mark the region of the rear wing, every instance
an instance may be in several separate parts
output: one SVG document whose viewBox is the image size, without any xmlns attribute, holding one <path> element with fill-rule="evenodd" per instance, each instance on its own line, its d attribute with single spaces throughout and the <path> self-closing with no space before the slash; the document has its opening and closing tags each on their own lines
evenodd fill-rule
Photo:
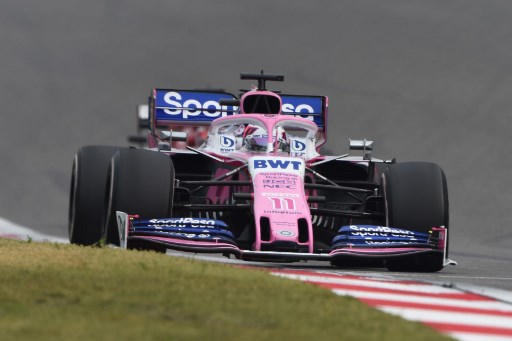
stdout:
<svg viewBox="0 0 512 341">
<path fill-rule="evenodd" d="M 208 126 L 215 119 L 222 117 L 238 114 L 239 110 L 238 106 L 231 104 L 219 104 L 220 100 L 237 100 L 236 96 L 230 93 L 218 91 L 208 91 L 165 89 L 153 89 L 150 99 L 150 125 L 151 129 L 163 126 L 183 126 L 187 125 L 198 126 Z M 328 98 L 325 96 L 311 96 L 280 94 L 282 101 L 282 115 L 292 115 L 308 119 L 314 122 L 319 128 L 320 137 L 316 144 L 319 145 L 325 143 L 327 136 L 327 126 Z"/>
</svg>

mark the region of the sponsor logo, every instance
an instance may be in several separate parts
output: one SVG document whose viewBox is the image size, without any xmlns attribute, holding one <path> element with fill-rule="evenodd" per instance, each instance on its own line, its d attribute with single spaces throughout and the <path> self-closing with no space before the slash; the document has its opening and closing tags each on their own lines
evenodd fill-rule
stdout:
<svg viewBox="0 0 512 341">
<path fill-rule="evenodd" d="M 305 151 L 306 147 L 306 145 L 305 143 L 298 140 L 293 140 L 291 144 L 291 150 L 294 152 L 301 152 Z"/>
<path fill-rule="evenodd" d="M 350 235 L 355 236 L 368 237 L 369 239 L 373 239 L 370 237 L 400 237 L 406 239 L 415 240 L 416 238 L 412 235 L 405 235 L 389 233 L 366 232 L 365 232 L 351 232 Z"/>
<path fill-rule="evenodd" d="M 295 157 L 302 157 L 306 155 L 306 147 L 307 147 L 306 143 L 297 139 L 292 139 L 290 145 L 290 156 Z"/>
<path fill-rule="evenodd" d="M 284 180 L 264 179 L 263 182 L 263 188 L 282 189 L 296 189 L 296 181 L 294 180 L 290 180 L 286 179 Z"/>
<path fill-rule="evenodd" d="M 413 242 L 403 241 L 365 241 L 364 244 L 371 245 L 402 245 L 413 244 Z"/>
<path fill-rule="evenodd" d="M 178 218 L 174 219 L 153 219 L 149 220 L 149 223 L 156 224 L 165 224 L 170 226 L 177 225 L 188 225 L 190 224 L 203 226 L 206 225 L 215 225 L 215 220 L 207 219 L 182 218 Z"/>
<path fill-rule="evenodd" d="M 221 106 L 217 100 L 211 99 L 207 100 L 207 96 L 198 94 L 194 95 L 198 98 L 184 99 L 181 93 L 172 91 L 164 94 L 163 97 L 163 101 L 165 105 L 170 107 L 163 110 L 166 115 L 179 116 L 184 119 L 188 119 L 190 117 L 205 116 L 208 118 L 214 118 L 223 117 L 228 115 L 227 110 L 233 111 L 235 107 Z M 200 101 L 201 97 L 203 97 L 204 101 Z"/>
<path fill-rule="evenodd" d="M 277 226 L 284 226 L 292 228 L 296 226 L 296 223 L 288 221 L 274 221 L 273 224 Z"/>
<path fill-rule="evenodd" d="M 167 233 L 170 235 L 170 236 L 183 237 L 190 239 L 195 238 L 199 238 L 204 239 L 211 238 L 212 236 L 208 234 L 202 234 L 186 233 L 176 232 Z"/>
<path fill-rule="evenodd" d="M 296 189 L 296 187 L 295 185 L 279 184 L 265 184 L 264 183 L 263 188 L 270 189 Z"/>
<path fill-rule="evenodd" d="M 234 138 L 233 137 L 221 135 L 220 137 L 219 135 L 219 140 L 220 148 L 219 148 L 222 153 L 229 153 L 234 151 L 235 149 L 235 144 L 236 142 Z"/>
<path fill-rule="evenodd" d="M 315 113 L 313 107 L 307 104 L 301 104 L 294 106 L 293 104 L 289 103 L 283 103 L 282 107 L 282 111 L 288 113 L 296 113 L 311 114 Z"/>
<path fill-rule="evenodd" d="M 323 109 L 322 98 L 320 97 L 298 96 L 289 96 L 283 95 L 282 98 L 283 103 L 282 108 L 282 113 L 288 115 L 292 115 L 295 117 L 303 118 L 314 122 L 318 125 L 323 127 L 321 115 Z"/>
<path fill-rule="evenodd" d="M 304 162 L 302 159 L 285 157 L 272 157 L 256 156 L 250 158 L 248 163 L 250 172 L 253 177 L 257 174 L 261 174 L 266 179 L 289 179 L 293 176 L 296 180 L 298 176 L 303 178 L 305 169 Z"/>
<path fill-rule="evenodd" d="M 392 228 L 384 226 L 366 226 L 350 225 L 349 228 L 352 231 L 366 232 L 375 233 L 393 233 L 402 235 L 405 234 L 410 235 L 414 235 L 414 232 L 406 230 L 396 228 Z"/>
<path fill-rule="evenodd" d="M 263 212 L 266 214 L 284 214 L 299 215 L 303 215 L 303 213 L 299 211 L 285 210 L 264 210 Z"/>
<path fill-rule="evenodd" d="M 293 193 L 261 193 L 262 196 L 269 197 L 293 197 L 298 198 L 299 196 L 299 194 Z"/>
<path fill-rule="evenodd" d="M 235 114 L 239 108 L 231 105 L 225 106 L 220 105 L 219 100 L 226 98 L 231 98 L 231 94 L 173 90 L 175 91 L 157 90 L 156 101 L 157 119 L 170 120 L 211 121 L 217 118 Z M 304 118 L 314 122 L 321 128 L 324 126 L 322 115 L 323 106 L 321 97 L 287 96 L 286 95 L 281 97 L 283 102 L 282 109 L 282 113 L 288 115 Z"/>
<path fill-rule="evenodd" d="M 229 148 L 234 147 L 235 143 L 235 141 L 233 138 L 225 136 L 220 136 L 220 145 L 225 148 Z"/>
<path fill-rule="evenodd" d="M 264 169 L 268 168 L 275 169 L 281 169 L 285 170 L 288 169 L 299 170 L 302 163 L 303 162 L 297 161 L 286 160 L 274 159 L 269 159 L 265 160 L 259 159 L 254 159 L 253 162 L 254 169 Z"/>
</svg>

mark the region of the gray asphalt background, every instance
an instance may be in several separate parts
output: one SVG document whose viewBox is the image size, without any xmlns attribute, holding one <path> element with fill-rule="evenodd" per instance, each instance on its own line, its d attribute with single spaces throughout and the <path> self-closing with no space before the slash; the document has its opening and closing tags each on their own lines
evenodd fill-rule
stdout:
<svg viewBox="0 0 512 341">
<path fill-rule="evenodd" d="M 460 265 L 428 278 L 446 281 L 461 281 L 512 289 L 512 234 L 510 214 L 512 207 L 512 162 L 509 145 L 509 131 L 512 126 L 512 2 L 507 0 L 432 0 L 272 1 L 192 0 L 182 1 L 88 0 L 1 0 L 0 8 L 0 216 L 33 229 L 60 236 L 66 236 L 68 195 L 72 157 L 80 146 L 91 144 L 126 145 L 125 137 L 135 131 L 135 105 L 144 102 L 152 87 L 220 87 L 234 92 L 249 85 L 239 79 L 239 72 L 265 72 L 285 74 L 285 83 L 274 86 L 289 93 L 329 95 L 330 99 L 329 147 L 339 153 L 347 152 L 348 138 L 367 138 L 376 141 L 375 157 L 432 161 L 440 164 L 447 174 L 451 208 L 451 255 Z"/>
</svg>

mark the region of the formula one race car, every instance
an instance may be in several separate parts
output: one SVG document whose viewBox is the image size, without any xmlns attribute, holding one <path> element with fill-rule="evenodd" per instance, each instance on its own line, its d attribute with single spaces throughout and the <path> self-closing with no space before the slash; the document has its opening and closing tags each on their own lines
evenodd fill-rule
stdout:
<svg viewBox="0 0 512 341">
<path fill-rule="evenodd" d="M 372 157 L 373 141 L 350 140 L 350 150 L 362 155 L 320 155 L 320 147 L 326 142 L 328 98 L 324 96 L 287 95 L 265 90 L 267 81 L 284 81 L 283 75 L 262 74 L 241 74 L 242 79 L 257 80 L 258 86 L 237 96 L 225 92 L 163 89 L 154 89 L 150 97 L 147 148 L 96 146 L 81 147 L 73 162 L 69 215 L 69 236 L 71 243 L 91 245 L 103 242 L 121 247 L 162 251 L 169 249 L 201 253 L 219 253 L 245 260 L 283 262 L 323 260 L 337 266 L 378 265 L 396 271 L 438 271 L 453 261 L 447 260 L 449 215 L 447 185 L 443 170 L 436 164 L 424 162 L 397 163 L 393 160 L 380 160 Z M 191 146 L 186 131 L 171 128 L 185 126 L 192 133 L 198 128 L 209 129 L 205 141 L 199 146 Z"/>
</svg>

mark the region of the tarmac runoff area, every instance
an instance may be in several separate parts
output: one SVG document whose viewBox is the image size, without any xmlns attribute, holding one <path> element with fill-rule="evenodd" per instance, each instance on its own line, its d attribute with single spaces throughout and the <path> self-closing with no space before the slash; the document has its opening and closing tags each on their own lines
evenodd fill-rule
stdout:
<svg viewBox="0 0 512 341">
<path fill-rule="evenodd" d="M 42 233 L 36 231 L 29 228 L 18 225 L 12 222 L 2 218 L 0 218 L 0 238 L 6 238 L 20 240 L 26 240 L 39 241 L 69 243 L 68 239 L 49 235 Z"/>
<path fill-rule="evenodd" d="M 512 340 L 512 292 L 474 286 L 458 286 L 448 287 L 437 284 L 393 278 L 392 273 L 388 276 L 342 272 L 338 270 L 331 271 L 323 270 L 302 270 L 270 267 L 269 272 L 273 275 L 314 284 L 332 291 L 337 295 L 352 296 L 369 305 L 387 313 L 396 315 L 408 320 L 418 321 L 435 329 L 441 333 L 449 335 L 457 340 L 468 341 L 484 340 L 495 341 Z M 44 234 L 0 218 L 0 238 L 35 241 L 68 243 L 67 239 Z M 197 259 L 229 263 L 235 265 L 251 265 L 251 263 L 231 259 L 174 252 L 168 252 L 169 256 L 191 257 Z M 264 266 L 261 262 L 257 266 Z"/>
</svg>

